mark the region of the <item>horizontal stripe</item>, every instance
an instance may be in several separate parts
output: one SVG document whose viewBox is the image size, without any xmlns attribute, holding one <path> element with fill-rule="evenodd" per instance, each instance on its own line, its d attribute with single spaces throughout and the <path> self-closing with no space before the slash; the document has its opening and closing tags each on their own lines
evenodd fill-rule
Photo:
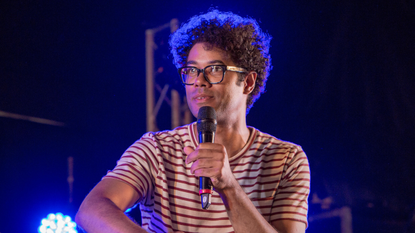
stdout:
<svg viewBox="0 0 415 233">
<path fill-rule="evenodd" d="M 136 180 L 138 184 L 138 180 L 142 185 L 143 186 L 138 185 L 138 187 L 148 187 L 148 182 L 145 178 L 146 183 L 145 185 L 141 178 L 141 177 L 138 176 L 134 173 L 129 170 L 126 170 L 119 168 L 114 171 L 115 174 L 119 174 L 121 176 L 125 177 L 125 174 L 120 173 L 122 172 L 127 173 L 132 175 L 132 176 L 136 177 Z"/>
<path fill-rule="evenodd" d="M 281 162 L 285 160 L 286 158 L 286 156 L 282 157 L 284 158 L 278 158 L 272 159 L 267 161 L 267 160 L 251 161 L 244 163 L 239 163 L 234 165 L 235 167 L 249 165 L 261 164 L 265 164 L 273 162 Z M 260 156 L 259 158 L 261 158 Z M 252 157 L 251 158 L 252 160 Z"/>
<path fill-rule="evenodd" d="M 130 147 L 129 150 L 126 151 L 126 153 L 129 153 L 137 157 L 131 157 L 138 160 L 140 159 L 144 161 L 150 161 L 153 169 L 156 171 L 158 166 L 158 163 L 157 165 L 150 159 L 151 160 L 146 159 L 149 158 L 149 154 L 147 152 L 137 145 L 134 145 Z M 156 157 L 154 153 L 153 155 L 153 152 L 150 152 L 150 153 L 154 159 Z M 138 151 L 133 151 L 136 150 L 137 150 L 141 151 L 143 154 L 138 153 Z M 132 148 L 133 150 L 131 150 Z"/>
<path fill-rule="evenodd" d="M 302 216 L 307 217 L 307 214 L 299 213 L 300 212 L 286 211 L 279 211 L 281 212 L 276 212 L 272 213 L 273 215 L 276 214 L 291 214 L 298 215 Z M 269 216 L 272 214 L 263 214 L 263 216 Z"/>
<path fill-rule="evenodd" d="M 301 208 L 302 209 L 306 211 L 307 211 L 307 208 L 303 206 L 299 205 L 292 205 L 286 204 L 282 204 L 280 205 L 274 205 L 273 208 L 289 207 Z"/>
<path fill-rule="evenodd" d="M 253 169 L 249 168 L 243 170 L 233 171 L 234 175 L 236 173 L 248 173 L 260 171 L 276 169 L 282 168 L 285 165 L 281 164 L 283 165 L 279 165 L 271 167 L 265 168 L 261 167 L 257 169 Z M 272 174 L 270 175 L 275 175 L 280 174 L 283 172 L 281 171 L 276 172 L 278 173 Z M 264 175 L 260 175 L 263 177 L 264 177 Z"/>
<path fill-rule="evenodd" d="M 209 209 L 205 210 L 201 210 L 200 206 L 197 208 L 195 208 L 187 206 L 181 205 L 174 203 L 170 203 L 170 206 L 174 206 L 179 208 L 191 211 L 201 211 L 205 213 L 225 213 L 228 211 L 224 210 L 213 210 Z M 166 208 L 167 210 L 171 210 L 168 208 L 163 206 L 160 202 L 156 201 L 155 200 L 155 204 L 157 204 L 161 206 L 162 208 Z M 199 202 L 198 204 L 200 204 Z"/>
<path fill-rule="evenodd" d="M 195 224 L 191 224 L 180 222 L 179 222 L 172 220 L 172 222 L 179 225 L 195 227 L 200 228 L 227 228 L 232 227 L 231 223 L 230 225 L 216 225 L 212 226 L 200 224 L 196 225 Z"/>
</svg>

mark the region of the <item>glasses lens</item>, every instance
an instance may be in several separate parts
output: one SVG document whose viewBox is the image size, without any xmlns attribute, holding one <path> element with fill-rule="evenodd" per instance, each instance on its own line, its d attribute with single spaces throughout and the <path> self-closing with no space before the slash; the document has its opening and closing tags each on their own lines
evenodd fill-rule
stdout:
<svg viewBox="0 0 415 233">
<path fill-rule="evenodd" d="M 215 84 L 216 83 L 220 83 L 223 79 L 226 68 L 225 66 L 215 65 L 211 65 L 204 68 L 204 74 L 207 79 L 209 83 Z M 195 81 L 198 75 L 200 74 L 198 69 L 194 67 L 184 67 L 179 69 L 180 73 L 183 83 L 188 84 L 193 84 Z"/>
<path fill-rule="evenodd" d="M 211 84 L 212 83 L 218 83 L 222 81 L 224 75 L 225 69 L 225 67 L 223 66 L 212 65 L 214 66 L 209 66 L 205 68 L 205 73 Z"/>
<path fill-rule="evenodd" d="M 194 82 L 194 80 L 197 76 L 198 72 L 196 68 L 188 67 L 184 67 L 186 68 L 181 68 L 180 75 L 181 73 L 181 77 L 184 83 L 189 84 L 195 83 Z"/>
</svg>

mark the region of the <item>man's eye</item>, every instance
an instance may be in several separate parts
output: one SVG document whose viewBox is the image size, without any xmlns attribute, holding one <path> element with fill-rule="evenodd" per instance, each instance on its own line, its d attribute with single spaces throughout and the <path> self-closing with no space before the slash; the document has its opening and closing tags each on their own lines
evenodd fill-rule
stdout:
<svg viewBox="0 0 415 233">
<path fill-rule="evenodd" d="M 188 71 L 189 74 L 193 74 L 197 72 L 197 69 L 195 68 L 189 68 Z"/>
<path fill-rule="evenodd" d="M 220 66 L 212 66 L 212 72 L 221 72 L 223 68 Z"/>
</svg>

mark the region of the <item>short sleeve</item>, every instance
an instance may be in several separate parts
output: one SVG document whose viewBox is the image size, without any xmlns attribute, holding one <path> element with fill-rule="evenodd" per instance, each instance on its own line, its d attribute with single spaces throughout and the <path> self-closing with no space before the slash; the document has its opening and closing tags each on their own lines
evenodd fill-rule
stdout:
<svg viewBox="0 0 415 233">
<path fill-rule="evenodd" d="M 138 202 L 145 200 L 153 190 L 155 177 L 157 177 L 159 164 L 157 158 L 159 155 L 159 151 L 157 147 L 157 143 L 152 133 L 148 133 L 134 143 L 126 150 L 118 161 L 116 167 L 111 171 L 109 171 L 103 179 L 108 178 L 114 178 L 122 181 L 130 185 L 138 192 L 140 197 Z"/>
<path fill-rule="evenodd" d="M 300 146 L 294 146 L 287 157 L 280 183 L 275 196 L 271 213 L 270 222 L 277 220 L 292 220 L 304 222 L 307 226 L 308 197 L 310 189 L 310 177 L 309 164 L 306 155 L 303 151 Z"/>
</svg>

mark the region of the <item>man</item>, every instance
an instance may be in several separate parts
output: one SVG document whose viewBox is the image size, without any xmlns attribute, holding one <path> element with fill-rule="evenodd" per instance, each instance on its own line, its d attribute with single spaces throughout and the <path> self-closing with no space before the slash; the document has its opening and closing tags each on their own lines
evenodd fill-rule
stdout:
<svg viewBox="0 0 415 233">
<path fill-rule="evenodd" d="M 212 106 L 217 112 L 217 127 L 215 143 L 198 143 L 195 123 L 168 131 L 147 133 L 124 153 L 114 170 L 108 173 L 88 195 L 82 204 L 76 218 L 77 223 L 88 232 L 269 232 L 283 232 L 292 233 L 305 232 L 307 221 L 307 199 L 309 191 L 309 172 L 308 161 L 301 147 L 278 139 L 246 125 L 246 114 L 264 89 L 270 69 L 270 57 L 268 53 L 270 36 L 262 32 L 255 20 L 213 10 L 204 15 L 196 16 L 174 33 L 170 39 L 174 60 L 186 89 L 187 102 L 193 115 L 197 116 L 199 109 L 203 106 Z M 198 181 L 199 176 L 210 177 L 215 191 L 212 195 L 212 203 L 208 210 L 203 210 L 200 205 Z M 142 215 L 142 226 L 135 225 L 123 212 L 139 202 Z"/>
</svg>

